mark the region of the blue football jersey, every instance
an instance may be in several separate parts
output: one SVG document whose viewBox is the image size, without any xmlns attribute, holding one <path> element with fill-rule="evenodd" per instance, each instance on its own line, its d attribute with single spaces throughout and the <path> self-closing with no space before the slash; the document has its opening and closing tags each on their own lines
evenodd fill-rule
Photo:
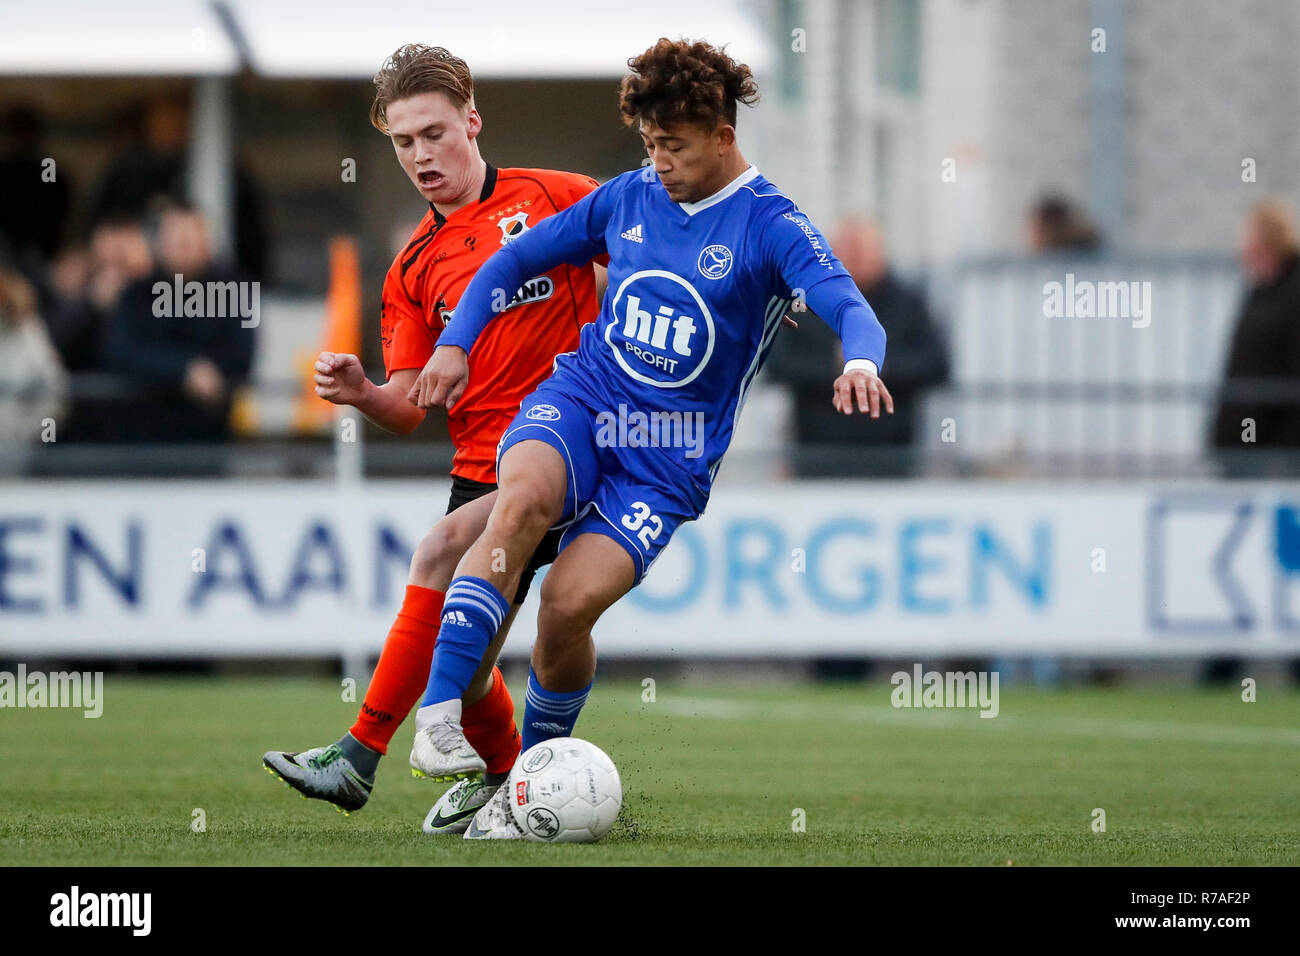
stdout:
<svg viewBox="0 0 1300 956">
<path fill-rule="evenodd" d="M 656 456 L 707 496 L 749 391 L 773 345 L 792 300 L 802 298 L 841 333 L 846 359 L 866 358 L 883 368 L 885 333 L 821 233 L 793 203 L 751 166 L 721 191 L 697 203 L 674 203 L 651 167 L 630 171 L 606 183 L 574 205 L 541 222 L 489 260 L 467 290 L 440 342 L 468 348 L 499 302 L 488 305 L 489 286 L 506 289 L 563 261 L 579 265 L 602 253 L 609 253 L 608 286 L 597 321 L 583 328 L 577 350 L 558 357 L 550 385 L 561 387 L 598 414 L 691 414 L 703 427 L 703 454 L 679 447 L 660 447 Z"/>
</svg>

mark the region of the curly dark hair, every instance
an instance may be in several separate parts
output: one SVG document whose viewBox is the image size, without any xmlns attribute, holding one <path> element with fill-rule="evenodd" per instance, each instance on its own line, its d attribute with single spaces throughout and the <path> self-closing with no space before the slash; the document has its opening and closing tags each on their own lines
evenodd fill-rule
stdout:
<svg viewBox="0 0 1300 956">
<path fill-rule="evenodd" d="M 622 79 L 619 105 L 625 125 L 631 125 L 644 118 L 664 127 L 683 122 L 701 124 L 711 129 L 723 122 L 735 127 L 737 119 L 737 102 L 751 105 L 758 100 L 758 90 L 749 67 L 734 60 L 722 50 L 704 41 L 672 40 L 660 38 L 655 45 L 627 61 L 632 73 Z"/>
</svg>

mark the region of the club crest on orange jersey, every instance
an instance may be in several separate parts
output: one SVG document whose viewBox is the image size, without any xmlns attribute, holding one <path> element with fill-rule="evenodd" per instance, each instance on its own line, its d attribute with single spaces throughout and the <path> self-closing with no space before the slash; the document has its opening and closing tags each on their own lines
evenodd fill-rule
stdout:
<svg viewBox="0 0 1300 956">
<path fill-rule="evenodd" d="M 509 242 L 522 236 L 530 227 L 526 221 L 528 216 L 527 212 L 519 212 L 512 216 L 500 219 L 497 224 L 502 232 L 501 242 L 503 246 Z"/>
</svg>

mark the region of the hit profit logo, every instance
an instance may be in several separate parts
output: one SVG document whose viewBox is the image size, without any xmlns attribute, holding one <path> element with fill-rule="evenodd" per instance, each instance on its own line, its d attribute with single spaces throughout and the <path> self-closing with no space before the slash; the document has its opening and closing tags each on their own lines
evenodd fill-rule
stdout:
<svg viewBox="0 0 1300 956">
<path fill-rule="evenodd" d="M 715 333 L 713 318 L 704 300 L 690 283 L 673 273 L 661 270 L 646 270 L 632 274 L 619 286 L 612 304 L 613 319 L 606 325 L 605 338 L 621 368 L 635 380 L 660 388 L 677 388 L 689 384 L 705 369 L 713 352 Z"/>
</svg>

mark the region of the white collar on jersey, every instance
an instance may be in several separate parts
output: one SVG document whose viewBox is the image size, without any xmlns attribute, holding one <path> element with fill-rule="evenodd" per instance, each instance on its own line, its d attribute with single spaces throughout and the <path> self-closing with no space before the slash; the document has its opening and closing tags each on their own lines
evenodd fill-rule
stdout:
<svg viewBox="0 0 1300 956">
<path fill-rule="evenodd" d="M 750 164 L 745 171 L 717 192 L 706 198 L 695 202 L 687 203 L 678 203 L 679 207 L 688 214 L 692 216 L 701 211 L 721 202 L 736 192 L 743 186 L 758 176 L 759 172 L 755 165 Z"/>
</svg>

